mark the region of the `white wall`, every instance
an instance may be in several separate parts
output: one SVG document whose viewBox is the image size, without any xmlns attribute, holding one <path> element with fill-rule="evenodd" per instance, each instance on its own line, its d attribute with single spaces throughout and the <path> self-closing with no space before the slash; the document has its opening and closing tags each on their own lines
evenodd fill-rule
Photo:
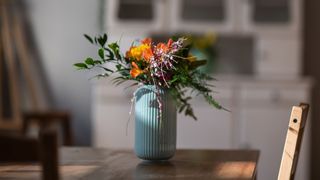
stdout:
<svg viewBox="0 0 320 180">
<path fill-rule="evenodd" d="M 44 64 L 52 91 L 54 96 L 56 108 L 66 109 L 70 110 L 73 116 L 73 128 L 75 133 L 76 143 L 79 145 L 87 145 L 91 143 L 91 121 L 90 117 L 91 97 L 89 75 L 83 72 L 77 72 L 72 66 L 73 63 L 78 61 L 89 55 L 95 55 L 95 48 L 89 45 L 82 36 L 84 33 L 95 34 L 98 32 L 98 6 L 99 0 L 29 0 L 28 2 L 35 33 L 40 51 L 42 55 Z"/>
</svg>

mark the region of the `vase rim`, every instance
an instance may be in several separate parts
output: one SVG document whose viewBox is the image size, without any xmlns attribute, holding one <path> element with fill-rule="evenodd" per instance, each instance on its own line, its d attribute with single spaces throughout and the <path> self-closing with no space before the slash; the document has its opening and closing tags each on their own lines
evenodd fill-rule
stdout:
<svg viewBox="0 0 320 180">
<path fill-rule="evenodd" d="M 147 85 L 144 84 L 142 85 L 135 90 L 137 91 L 144 88 L 153 90 L 157 90 L 156 89 L 156 85 L 151 85 L 149 84 Z M 160 90 L 169 90 L 169 88 L 165 87 L 163 87 L 157 86 Z"/>
</svg>

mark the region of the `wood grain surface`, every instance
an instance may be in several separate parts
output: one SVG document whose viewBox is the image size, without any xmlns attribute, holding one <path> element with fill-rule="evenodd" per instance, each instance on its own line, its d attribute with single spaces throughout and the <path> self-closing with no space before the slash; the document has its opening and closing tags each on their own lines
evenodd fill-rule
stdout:
<svg viewBox="0 0 320 180">
<path fill-rule="evenodd" d="M 62 148 L 60 151 L 60 174 L 62 179 L 92 179 L 96 180 L 105 179 L 136 179 L 140 180 L 149 179 L 167 179 L 165 180 L 175 179 L 235 179 L 239 180 L 244 179 L 253 179 L 256 173 L 256 167 L 259 155 L 259 152 L 254 150 L 177 150 L 174 158 L 168 161 L 161 161 L 157 162 L 143 161 L 137 158 L 132 151 L 126 150 L 113 150 L 90 148 Z M 40 179 L 40 169 L 38 165 L 30 163 L 26 164 L 8 163 L 0 163 L 0 179 Z"/>
</svg>

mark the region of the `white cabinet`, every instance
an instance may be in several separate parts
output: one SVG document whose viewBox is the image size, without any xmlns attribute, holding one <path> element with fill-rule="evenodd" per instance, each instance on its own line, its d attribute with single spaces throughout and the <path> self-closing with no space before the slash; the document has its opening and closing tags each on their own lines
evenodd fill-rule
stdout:
<svg viewBox="0 0 320 180">
<path fill-rule="evenodd" d="M 250 77 L 234 76 L 230 78 L 225 76 L 218 77 L 217 92 L 221 92 L 215 95 L 232 113 L 212 109 L 198 99 L 194 99 L 194 110 L 199 119 L 195 121 L 182 115 L 178 115 L 177 144 L 178 148 L 253 148 L 261 151 L 258 169 L 258 179 L 264 180 L 275 179 L 279 168 L 291 107 L 303 101 L 309 103 L 310 81 L 300 78 L 302 53 L 301 25 L 302 13 L 302 0 L 152 0 L 141 0 L 136 2 L 152 2 L 154 15 L 151 20 L 122 20 L 117 17 L 117 0 L 107 0 L 108 11 L 106 11 L 107 25 L 106 29 L 117 41 L 122 36 L 121 45 L 126 49 L 134 38 L 142 38 L 153 33 L 173 34 L 179 32 L 196 33 L 216 32 L 225 36 L 252 37 L 254 49 L 253 56 L 254 75 Z M 123 92 L 120 88 L 112 90 L 105 85 L 95 85 L 94 94 L 94 117 L 94 138 L 95 146 L 99 146 L 115 148 L 133 148 L 133 119 L 129 124 L 129 135 L 125 136 L 125 131 L 129 108 L 130 95 L 122 96 Z M 298 168 L 297 179 L 308 179 L 309 160 L 308 153 L 309 149 L 310 121 L 305 132 Z M 239 57 L 233 58 L 243 63 Z"/>
</svg>

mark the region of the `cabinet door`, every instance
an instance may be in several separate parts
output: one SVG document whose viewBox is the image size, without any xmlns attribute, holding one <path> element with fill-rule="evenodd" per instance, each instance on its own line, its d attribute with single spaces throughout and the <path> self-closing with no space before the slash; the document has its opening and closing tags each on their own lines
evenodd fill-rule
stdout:
<svg viewBox="0 0 320 180">
<path fill-rule="evenodd" d="M 251 18 L 254 23 L 259 24 L 269 24 L 286 23 L 290 22 L 290 0 L 253 0 L 252 3 L 252 9 L 253 9 Z"/>
<path fill-rule="evenodd" d="M 177 31 L 200 32 L 206 32 L 210 31 L 217 32 L 229 32 L 234 30 L 235 11 L 234 10 L 234 0 L 175 0 L 173 1 L 168 1 L 172 4 L 170 6 L 172 14 L 171 19 L 171 23 L 173 26 L 173 30 Z"/>
<path fill-rule="evenodd" d="M 243 122 L 243 126 L 240 146 L 248 148 L 256 149 L 260 150 L 260 156 L 258 166 L 258 179 L 263 180 L 277 179 L 281 159 L 286 135 L 288 127 L 290 113 L 291 109 L 291 105 L 284 106 L 284 105 L 271 106 L 259 107 L 255 106 L 249 107 L 244 108 L 241 112 L 241 118 Z M 296 178 L 299 179 L 308 179 L 308 144 L 308 130 L 305 132 L 302 146 L 302 150 L 300 154 L 299 161 L 299 165 L 297 169 Z"/>
<path fill-rule="evenodd" d="M 132 96 L 132 91 L 129 90 L 125 91 L 122 86 L 114 87 L 109 80 L 98 82 L 94 87 L 93 92 L 93 108 L 92 106 L 93 114 L 93 142 L 95 147 L 104 147 L 114 149 L 132 149 L 134 141 L 134 118 L 133 115 L 128 123 L 129 117 L 130 105 L 130 100 Z"/>
<path fill-rule="evenodd" d="M 128 122 L 130 106 L 129 100 L 128 98 L 128 102 L 119 102 L 109 101 L 107 98 L 105 102 L 99 105 L 94 109 L 95 113 L 94 132 L 94 147 L 102 147 L 114 149 L 132 149 L 134 144 L 134 117 L 132 117 L 130 122 Z M 127 121 L 128 123 L 128 129 L 127 128 Z"/>
<path fill-rule="evenodd" d="M 166 11 L 164 1 L 144 0 L 134 0 L 136 1 L 128 0 L 107 0 L 105 18 L 106 16 L 106 28 L 108 31 L 120 33 L 121 34 L 120 30 L 125 30 L 123 33 L 130 31 L 139 32 L 143 32 L 156 31 L 162 28 L 165 19 L 164 15 Z"/>
<path fill-rule="evenodd" d="M 277 35 L 275 34 L 284 35 L 297 35 L 300 33 L 301 17 L 302 12 L 301 0 L 247 0 L 243 1 L 238 1 L 239 5 L 238 5 L 241 10 L 241 18 L 242 30 L 245 32 L 255 33 L 265 35 Z"/>
<path fill-rule="evenodd" d="M 301 46 L 300 42 L 298 38 L 293 38 L 289 36 L 285 36 L 279 37 L 278 36 L 272 37 L 268 36 L 264 36 L 258 38 L 256 42 L 257 43 L 256 48 L 256 61 L 255 65 L 256 73 L 260 76 L 264 76 L 280 78 L 296 77 L 300 74 L 301 68 L 300 62 L 301 56 Z"/>
</svg>

